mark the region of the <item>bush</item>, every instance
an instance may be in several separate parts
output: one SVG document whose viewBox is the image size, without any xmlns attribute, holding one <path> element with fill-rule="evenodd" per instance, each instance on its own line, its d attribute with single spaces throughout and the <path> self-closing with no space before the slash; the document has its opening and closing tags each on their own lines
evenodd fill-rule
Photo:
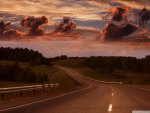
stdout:
<svg viewBox="0 0 150 113">
<path fill-rule="evenodd" d="M 0 65 L 0 80 L 3 81 L 9 81 L 20 82 L 35 83 L 47 83 L 49 82 L 48 75 L 44 74 L 42 75 L 41 73 L 40 76 L 33 72 L 32 71 L 30 68 L 31 67 L 29 67 L 25 69 L 21 68 L 19 64 L 17 63 L 15 63 L 11 65 Z"/>
</svg>

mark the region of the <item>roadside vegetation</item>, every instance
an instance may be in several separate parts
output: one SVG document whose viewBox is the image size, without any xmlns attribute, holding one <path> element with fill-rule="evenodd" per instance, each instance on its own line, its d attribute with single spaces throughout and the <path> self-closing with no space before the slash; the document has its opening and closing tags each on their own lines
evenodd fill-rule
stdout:
<svg viewBox="0 0 150 113">
<path fill-rule="evenodd" d="M 39 64 L 33 65 L 29 62 L 30 63 L 26 62 L 15 61 L 5 60 L 0 60 L 0 80 L 4 82 L 5 80 L 7 84 L 7 81 L 12 82 L 17 82 L 17 84 L 19 83 L 32 84 L 36 84 L 49 83 L 49 75 L 53 73 L 53 72 L 57 70 L 56 69 L 50 65 Z"/>
<path fill-rule="evenodd" d="M 70 58 L 53 62 L 53 64 L 58 65 L 69 67 L 71 67 L 75 69 L 80 73 L 83 75 L 94 78 L 95 79 L 109 81 L 113 81 L 122 82 L 128 84 L 142 84 L 140 85 L 150 84 L 150 58 L 148 55 L 147 57 L 142 59 L 138 59 L 133 57 L 92 57 L 84 58 L 86 57 L 81 58 L 77 57 L 75 58 Z"/>
<path fill-rule="evenodd" d="M 2 81 L 0 85 L 0 87 L 3 86 L 2 83 L 4 84 L 8 82 L 18 83 L 25 84 L 36 84 L 51 83 L 58 82 L 64 85 L 61 86 L 73 87 L 72 86 L 78 85 L 75 81 L 68 77 L 66 73 L 53 66 L 54 65 L 58 65 L 62 66 L 71 67 L 75 69 L 83 75 L 94 78 L 99 80 L 114 81 L 123 82 L 129 84 L 150 84 L 150 56 L 146 56 L 145 58 L 138 59 L 134 57 L 104 57 L 100 56 L 96 57 L 68 57 L 64 55 L 55 57 L 56 58 L 46 58 L 40 53 L 39 52 L 27 49 L 15 48 L 17 49 L 7 48 L 0 48 L 0 52 L 3 54 L 0 54 L 0 81 Z"/>
<path fill-rule="evenodd" d="M 12 61 L 0 60 L 0 87 L 12 87 L 17 86 L 32 85 L 37 84 L 54 83 L 60 83 L 62 88 L 72 88 L 77 86 L 78 84 L 77 82 L 73 80 L 69 77 L 68 76 L 65 72 L 53 66 L 41 65 L 39 65 L 31 66 L 30 63 L 20 62 Z"/>
<path fill-rule="evenodd" d="M 0 54 L 0 87 L 7 87 L 20 86 L 29 85 L 40 84 L 51 83 L 55 83 L 57 82 L 61 84 L 61 87 L 66 88 L 70 88 L 77 87 L 75 86 L 79 84 L 78 83 L 70 78 L 66 73 L 59 69 L 51 65 L 51 60 L 55 60 L 57 59 L 46 58 L 42 56 L 39 52 L 27 49 L 15 48 L 17 49 L 7 48 L 0 48 L 0 52 L 3 54 Z"/>
</svg>

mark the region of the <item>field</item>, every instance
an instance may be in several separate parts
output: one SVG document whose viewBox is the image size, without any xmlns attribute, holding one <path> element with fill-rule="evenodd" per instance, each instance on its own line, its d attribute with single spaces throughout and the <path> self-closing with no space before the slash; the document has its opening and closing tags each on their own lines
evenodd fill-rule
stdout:
<svg viewBox="0 0 150 113">
<path fill-rule="evenodd" d="M 68 59 L 66 60 L 60 60 L 53 62 L 51 62 L 55 65 L 57 65 L 69 67 L 74 67 L 72 68 L 78 67 L 79 63 L 85 59 Z"/>
<path fill-rule="evenodd" d="M 61 87 L 66 88 L 70 88 L 75 87 L 79 84 L 73 80 L 69 77 L 68 76 L 65 72 L 57 68 L 56 67 L 43 65 L 32 66 L 31 67 L 29 63 L 21 62 L 8 61 L 4 60 L 0 60 L 0 64 L 3 65 L 7 65 L 16 63 L 20 64 L 21 69 L 22 68 L 25 68 L 30 67 L 32 71 L 38 74 L 40 73 L 45 74 L 47 74 L 49 79 L 49 83 L 55 83 L 57 82 L 61 84 Z M 5 81 L 0 81 L 0 87 L 8 87 L 21 86 L 28 85 L 32 85 L 34 84 L 28 83 L 15 82 Z"/>
<path fill-rule="evenodd" d="M 21 62 L 11 61 L 4 60 L 0 60 L 0 64 L 5 65 L 7 65 L 17 63 L 22 67 L 20 68 L 25 68 L 30 67 L 31 68 L 33 72 L 40 73 L 50 74 L 54 72 L 55 70 L 56 72 L 56 68 L 52 67 L 54 66 L 49 66 L 49 67 L 45 65 L 42 65 L 30 66 L 30 64 L 25 62 Z"/>
<path fill-rule="evenodd" d="M 75 69 L 82 75 L 93 78 L 99 80 L 106 81 L 110 81 L 123 82 L 125 84 L 139 84 L 141 85 L 150 84 L 150 78 L 149 74 L 141 73 L 135 73 L 127 71 L 124 71 L 116 70 L 112 73 L 107 75 L 105 74 L 100 73 L 98 70 L 92 70 L 91 68 L 79 66 L 79 65 L 82 60 L 80 59 L 71 59 L 67 60 L 62 60 L 54 62 L 55 65 L 59 65 L 69 67 L 71 67 Z"/>
</svg>

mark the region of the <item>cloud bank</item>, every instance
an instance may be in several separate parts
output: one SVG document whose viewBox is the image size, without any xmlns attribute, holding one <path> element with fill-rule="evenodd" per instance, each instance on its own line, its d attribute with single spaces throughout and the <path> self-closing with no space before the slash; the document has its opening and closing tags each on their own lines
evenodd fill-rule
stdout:
<svg viewBox="0 0 150 113">
<path fill-rule="evenodd" d="M 133 8 L 133 14 L 140 11 L 145 5 L 150 10 L 149 0 L 134 0 L 131 1 L 127 0 L 0 0 L 0 21 L 10 21 L 11 23 L 8 29 L 13 29 L 18 30 L 21 32 L 28 32 L 32 34 L 37 33 L 40 29 L 40 31 L 49 32 L 53 31 L 59 23 L 63 16 L 70 16 L 75 18 L 74 20 L 78 25 L 77 29 L 74 32 L 75 37 L 71 36 L 67 37 L 55 37 L 51 39 L 51 36 L 43 36 L 39 37 L 34 40 L 28 42 L 26 40 L 30 40 L 30 37 L 25 40 L 13 41 L 4 42 L 6 41 L 1 41 L 1 46 L 8 47 L 6 46 L 13 47 L 27 47 L 33 49 L 38 50 L 48 57 L 57 55 L 66 54 L 70 56 L 74 56 L 78 55 L 80 56 L 103 55 L 122 55 L 142 57 L 149 53 L 150 47 L 150 43 L 148 38 L 142 38 L 146 36 L 142 31 L 141 35 L 137 34 L 133 36 L 127 37 L 127 40 L 121 39 L 123 40 L 118 42 L 102 43 L 99 41 L 100 35 L 100 29 L 104 27 L 107 21 L 101 18 L 106 15 L 108 11 L 113 7 L 120 6 L 127 6 Z M 35 27 L 37 29 L 32 29 L 33 27 L 21 27 L 20 24 L 21 20 L 28 16 L 40 17 L 44 15 L 50 20 L 49 17 L 53 16 L 52 23 L 49 23 L 46 25 L 41 24 Z M 77 35 L 80 33 L 82 36 Z M 149 27 L 150 24 L 146 26 Z M 42 25 L 42 30 L 40 26 Z M 148 31 L 149 34 L 150 27 Z M 84 29 L 79 28 L 85 28 Z M 130 17 L 133 18 L 135 17 Z M 41 39 L 46 39 L 44 40 Z"/>
</svg>

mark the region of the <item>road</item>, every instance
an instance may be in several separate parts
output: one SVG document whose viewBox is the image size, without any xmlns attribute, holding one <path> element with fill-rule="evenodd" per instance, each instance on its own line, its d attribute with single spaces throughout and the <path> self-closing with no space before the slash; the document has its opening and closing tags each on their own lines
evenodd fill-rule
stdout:
<svg viewBox="0 0 150 113">
<path fill-rule="evenodd" d="M 112 84 L 106 84 L 97 82 L 86 78 L 82 76 L 74 70 L 70 68 L 63 68 L 71 77 L 83 84 L 86 88 L 83 89 L 70 94 L 65 95 L 55 98 L 46 100 L 32 104 L 21 106 L 15 107 L 17 108 L 8 109 L 4 111 L 1 111 L 0 113 L 132 113 L 133 110 L 150 110 L 150 92 L 149 90 L 145 90 L 134 87 L 130 87 L 122 85 Z"/>
</svg>

